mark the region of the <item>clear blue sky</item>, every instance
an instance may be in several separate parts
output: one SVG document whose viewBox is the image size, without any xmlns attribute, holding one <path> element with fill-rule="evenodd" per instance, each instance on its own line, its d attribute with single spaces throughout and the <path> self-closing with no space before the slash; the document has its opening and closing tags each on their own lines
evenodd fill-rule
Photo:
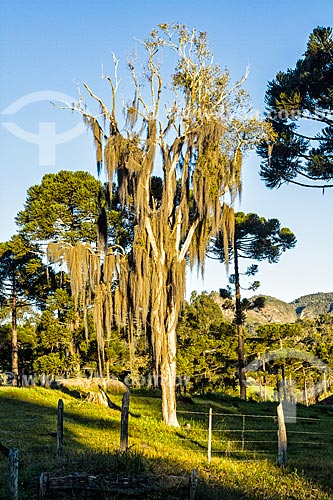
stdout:
<svg viewBox="0 0 333 500">
<path fill-rule="evenodd" d="M 86 170 L 95 174 L 94 154 L 89 133 L 79 131 L 77 136 L 52 148 L 54 137 L 73 132 L 74 137 L 80 120 L 77 116 L 53 108 L 48 102 L 59 93 L 77 97 L 76 84 L 84 79 L 96 90 L 105 93 L 100 77 L 102 63 L 106 71 L 112 71 L 112 51 L 116 54 L 124 65 L 127 57 L 137 45 L 136 39 L 143 39 L 158 22 L 178 21 L 207 32 L 217 63 L 230 69 L 232 79 L 239 79 L 249 64 L 251 71 L 246 85 L 251 94 L 254 107 L 260 111 L 264 108 L 263 100 L 267 81 L 273 79 L 277 71 L 292 67 L 304 51 L 308 36 L 315 26 L 333 26 L 333 0 L 245 0 L 225 1 L 171 0 L 167 2 L 103 0 L 87 1 L 11 0 L 2 3 L 0 25 L 0 144 L 1 181 L 0 186 L 1 212 L 0 241 L 7 240 L 15 231 L 14 217 L 23 206 L 28 187 L 40 182 L 44 173 L 62 170 Z M 332 247 L 333 243 L 332 218 L 333 192 L 326 192 L 325 197 L 319 192 L 288 186 L 276 191 L 267 190 L 258 177 L 259 160 L 254 154 L 245 161 L 243 177 L 244 190 L 240 209 L 245 212 L 255 212 L 268 218 L 275 217 L 295 232 L 298 240 L 297 248 L 283 255 L 278 265 L 260 264 L 261 271 L 257 276 L 262 284 L 259 292 L 289 301 L 301 295 L 321 291 L 333 291 Z M 188 278 L 188 290 L 216 290 L 227 285 L 226 274 L 222 264 L 207 262 L 204 282 L 194 276 Z M 48 148 L 31 143 L 41 136 Z M 24 139 L 18 137 L 18 126 L 22 131 Z M 124 73 L 124 93 L 126 85 Z"/>
</svg>

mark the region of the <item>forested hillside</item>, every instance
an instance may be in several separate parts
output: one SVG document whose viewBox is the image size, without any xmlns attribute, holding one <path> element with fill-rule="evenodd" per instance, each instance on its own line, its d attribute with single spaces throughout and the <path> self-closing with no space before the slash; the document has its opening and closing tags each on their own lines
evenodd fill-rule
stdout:
<svg viewBox="0 0 333 500">
<path fill-rule="evenodd" d="M 249 304 L 246 316 L 246 323 L 249 325 L 267 323 L 290 323 L 302 318 L 315 318 L 321 315 L 333 312 L 333 292 L 325 293 L 321 292 L 302 296 L 289 303 L 283 301 L 277 298 L 268 296 L 256 296 L 249 299 Z M 212 292 L 211 297 L 220 307 L 226 320 L 232 320 L 233 316 L 233 305 L 229 299 L 221 298 L 217 292 Z M 264 299 L 264 305 L 260 308 L 255 305 L 255 298 L 260 297 Z"/>
<path fill-rule="evenodd" d="M 274 322 L 275 323 L 287 323 L 297 321 L 297 316 L 294 305 L 285 302 L 276 298 L 267 296 L 258 296 L 264 298 L 264 302 L 263 307 L 256 306 L 255 301 L 256 297 L 250 298 L 246 316 L 246 324 L 257 324 Z M 221 308 L 223 315 L 226 320 L 232 320 L 234 315 L 233 302 L 229 299 L 221 298 L 217 292 L 212 292 L 211 296 Z"/>
<path fill-rule="evenodd" d="M 296 314 L 302 318 L 313 318 L 321 314 L 325 314 L 333 311 L 333 291 L 328 293 L 316 293 L 303 296 L 293 301 L 291 305 L 295 307 Z"/>
</svg>

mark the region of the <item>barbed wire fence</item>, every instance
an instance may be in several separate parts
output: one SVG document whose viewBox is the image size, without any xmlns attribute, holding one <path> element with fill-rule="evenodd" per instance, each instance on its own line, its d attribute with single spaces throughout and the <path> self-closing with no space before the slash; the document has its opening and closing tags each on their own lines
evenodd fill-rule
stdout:
<svg viewBox="0 0 333 500">
<path fill-rule="evenodd" d="M 182 437 L 188 441 L 189 447 L 192 452 L 198 452 L 206 455 L 209 463 L 213 456 L 222 456 L 246 459 L 268 458 L 272 459 L 277 458 L 279 465 L 286 466 L 287 458 L 287 445 L 288 447 L 288 455 L 294 457 L 301 453 L 303 456 L 310 455 L 315 452 L 322 453 L 333 453 L 333 432 L 323 432 L 320 428 L 320 419 L 316 417 L 299 417 L 295 420 L 278 411 L 276 415 L 264 415 L 215 412 L 211 407 L 208 411 L 202 412 L 176 411 L 184 423 L 182 429 Z M 333 417 L 325 417 L 325 421 L 331 425 L 333 429 Z M 282 403 L 277 408 L 282 408 Z"/>
</svg>

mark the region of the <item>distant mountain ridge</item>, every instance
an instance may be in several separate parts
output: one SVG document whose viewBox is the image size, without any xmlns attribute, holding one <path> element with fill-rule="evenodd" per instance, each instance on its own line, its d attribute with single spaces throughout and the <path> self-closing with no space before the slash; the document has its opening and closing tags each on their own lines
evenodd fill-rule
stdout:
<svg viewBox="0 0 333 500">
<path fill-rule="evenodd" d="M 305 318 L 312 318 L 322 314 L 333 312 L 333 292 L 321 292 L 302 296 L 290 303 L 295 306 L 295 310 L 298 317 Z"/>
<path fill-rule="evenodd" d="M 265 298 L 265 303 L 264 307 L 260 309 L 255 307 L 251 308 L 251 303 L 253 304 L 256 297 L 249 299 L 250 303 L 250 307 L 247 311 L 246 316 L 246 324 L 251 325 L 266 323 L 290 323 L 294 322 L 299 318 L 314 318 L 322 314 L 333 313 L 333 292 L 326 293 L 322 292 L 302 296 L 289 303 L 283 301 L 274 297 L 268 296 L 259 296 Z M 227 304 L 226 299 L 221 298 L 217 292 L 212 292 L 211 297 L 220 307 L 226 320 L 232 320 L 234 315 L 234 311 L 226 307 Z"/>
<path fill-rule="evenodd" d="M 259 309 L 257 308 L 247 310 L 247 323 L 291 323 L 296 321 L 298 317 L 296 311 L 295 306 L 274 297 L 268 296 L 264 296 L 265 300 L 264 308 Z M 250 299 L 250 303 L 256 298 Z"/>
</svg>

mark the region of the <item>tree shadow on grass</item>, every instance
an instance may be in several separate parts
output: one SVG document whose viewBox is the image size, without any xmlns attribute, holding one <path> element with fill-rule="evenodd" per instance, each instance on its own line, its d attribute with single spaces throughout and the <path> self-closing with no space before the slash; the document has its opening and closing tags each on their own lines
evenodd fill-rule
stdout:
<svg viewBox="0 0 333 500">
<path fill-rule="evenodd" d="M 107 406 L 111 409 L 121 412 L 122 408 L 111 400 L 109 395 L 102 386 L 98 385 L 99 389 L 99 392 L 93 391 L 88 392 L 83 392 L 78 389 L 74 387 L 67 386 L 56 382 L 57 383 L 51 384 L 51 389 L 56 389 L 61 392 L 72 397 L 81 401 L 93 401 L 98 402 Z M 129 410 L 129 415 L 135 418 L 140 418 L 141 415 L 133 412 Z M 115 392 L 115 395 L 119 397 L 119 393 L 120 392 Z M 92 400 L 92 394 L 95 397 Z M 123 395 L 123 392 L 120 394 Z"/>
<path fill-rule="evenodd" d="M 6 446 L 20 448 L 20 500 L 37 500 L 38 478 L 42 472 L 63 476 L 73 472 L 95 475 L 127 477 L 125 475 L 144 476 L 145 480 L 154 487 L 152 491 L 136 494 L 133 498 L 144 498 L 148 500 L 185 500 L 189 492 L 185 481 L 190 475 L 194 463 L 191 459 L 191 450 L 183 451 L 183 456 L 170 458 L 170 450 L 186 438 L 180 432 L 170 430 L 165 456 L 159 451 L 159 456 L 153 456 L 137 444 L 126 454 L 118 453 L 120 418 L 119 412 L 112 411 L 105 407 L 96 407 L 64 395 L 64 449 L 59 459 L 56 455 L 56 411 L 58 392 L 13 389 L 5 392 L 0 390 L 0 439 Z M 276 489 L 269 489 L 258 473 L 257 484 L 250 473 L 244 475 L 241 480 L 237 473 L 251 467 L 250 463 L 215 459 L 210 466 L 203 460 L 198 460 L 199 478 L 195 499 L 208 500 L 276 500 L 280 498 L 300 498 L 295 496 L 279 496 Z M 101 492 L 91 493 L 77 491 L 64 493 L 50 493 L 47 498 L 55 500 L 76 499 L 97 499 L 110 500 L 131 497 L 122 493 Z M 9 496 L 6 483 L 8 463 L 0 458 L 0 500 L 8 500 Z M 147 431 L 132 425 L 132 437 L 130 423 L 130 446 L 136 435 Z M 186 479 L 178 484 L 176 478 L 170 487 L 170 476 L 182 476 Z M 311 498 L 325 498 L 319 488 L 317 497 L 312 495 Z M 275 475 L 272 464 L 268 474 Z M 150 412 L 149 402 L 145 411 Z M 155 432 L 158 440 L 159 427 Z M 288 481 L 292 475 L 286 473 Z"/>
<path fill-rule="evenodd" d="M 106 408 L 74 400 L 68 396 L 64 397 L 64 433 L 63 452 L 61 457 L 57 458 L 56 450 L 57 446 L 56 434 L 57 424 L 57 396 L 61 397 L 61 393 L 49 394 L 52 402 L 48 402 L 46 390 L 40 394 L 45 397 L 35 398 L 35 390 L 17 389 L 0 390 L 0 441 L 7 447 L 19 448 L 20 457 L 20 482 L 27 484 L 35 481 L 42 471 L 51 470 L 62 472 L 75 470 L 77 464 L 89 463 L 95 455 L 98 463 L 99 456 L 104 454 L 109 450 L 115 451 L 119 443 L 120 415 Z M 8 464 L 4 457 L 0 457 L 0 500 L 8 500 L 9 496 L 7 480 L 8 474 Z M 35 498 L 35 491 L 31 497 L 25 491 L 20 492 L 20 500 Z M 86 452 L 90 453 L 89 457 L 83 458 Z M 103 451 L 98 453 L 92 451 L 98 449 Z"/>
</svg>

